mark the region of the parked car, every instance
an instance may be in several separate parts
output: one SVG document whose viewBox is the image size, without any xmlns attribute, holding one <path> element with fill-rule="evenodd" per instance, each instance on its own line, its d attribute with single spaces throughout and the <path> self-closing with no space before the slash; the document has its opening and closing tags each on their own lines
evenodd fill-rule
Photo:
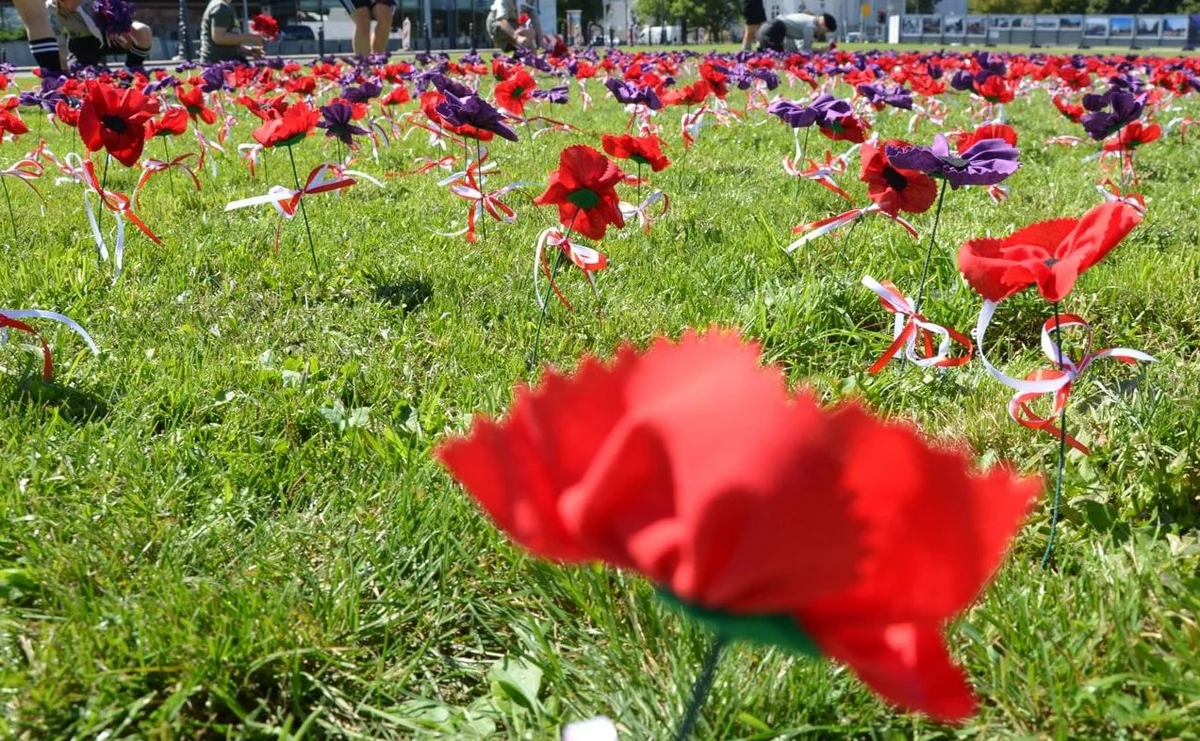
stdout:
<svg viewBox="0 0 1200 741">
<path fill-rule="evenodd" d="M 285 26 L 281 29 L 279 36 L 279 40 L 291 40 L 316 41 L 316 36 L 313 30 L 310 26 L 296 24 Z"/>
</svg>

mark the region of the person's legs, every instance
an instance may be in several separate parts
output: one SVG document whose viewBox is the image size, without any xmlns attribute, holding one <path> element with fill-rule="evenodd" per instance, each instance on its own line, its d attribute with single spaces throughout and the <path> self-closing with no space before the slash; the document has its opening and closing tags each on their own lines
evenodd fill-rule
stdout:
<svg viewBox="0 0 1200 741">
<path fill-rule="evenodd" d="M 132 30 L 127 38 L 127 42 L 124 46 L 126 51 L 125 66 L 131 68 L 138 68 L 143 67 L 151 51 L 153 39 L 152 32 L 149 26 L 143 23 L 134 21 L 132 25 Z"/>
<path fill-rule="evenodd" d="M 372 6 L 371 11 L 376 22 L 372 34 L 371 47 L 373 54 L 387 54 L 388 43 L 395 7 L 384 2 L 378 2 Z"/>
<path fill-rule="evenodd" d="M 364 2 L 360 5 L 360 0 L 355 0 L 355 7 L 351 17 L 355 27 L 352 43 L 353 54 L 365 56 L 371 54 L 371 10 L 368 2 Z"/>
<path fill-rule="evenodd" d="M 14 4 L 26 28 L 31 51 L 38 66 L 53 72 L 60 72 L 62 67 L 58 41 L 51 28 L 45 3 L 40 0 L 14 0 Z"/>
<path fill-rule="evenodd" d="M 744 0 L 743 7 L 744 29 L 742 47 L 745 52 L 751 49 L 758 35 L 759 28 L 766 20 L 766 13 L 763 0 Z"/>
</svg>

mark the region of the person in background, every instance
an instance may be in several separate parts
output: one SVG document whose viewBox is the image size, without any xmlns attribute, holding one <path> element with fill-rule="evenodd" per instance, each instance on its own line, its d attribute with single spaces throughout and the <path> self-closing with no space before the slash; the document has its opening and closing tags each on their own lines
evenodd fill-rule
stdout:
<svg viewBox="0 0 1200 741">
<path fill-rule="evenodd" d="M 806 52 L 811 51 L 814 41 L 825 42 L 829 33 L 837 30 L 836 19 L 828 13 L 818 16 L 805 13 L 795 13 L 779 16 L 761 27 L 758 32 L 759 49 L 778 51 L 795 51 L 799 41 L 799 48 Z"/>
<path fill-rule="evenodd" d="M 50 23 L 60 41 L 60 58 L 61 68 L 67 68 L 61 42 L 65 40 L 66 51 L 75 63 L 86 66 L 102 65 L 105 57 L 115 54 L 125 53 L 125 66 L 134 70 L 143 66 L 150 53 L 153 37 L 150 27 L 141 22 L 133 21 L 129 30 L 118 33 L 110 33 L 101 28 L 91 10 L 83 5 L 82 0 L 45 0 Z"/>
<path fill-rule="evenodd" d="M 744 22 L 742 51 L 751 51 L 753 43 L 758 36 L 761 26 L 766 20 L 766 13 L 763 0 L 743 0 L 743 16 Z"/>
<path fill-rule="evenodd" d="M 517 0 L 494 0 L 486 20 L 486 28 L 497 48 L 509 53 L 519 48 L 534 49 L 539 46 L 540 36 L 540 22 L 537 18 L 536 11 L 528 6 L 519 7 Z M 529 19 L 523 23 L 522 15 Z"/>
<path fill-rule="evenodd" d="M 59 40 L 52 28 L 47 8 L 43 0 L 14 0 L 14 4 L 25 27 L 31 51 L 37 66 L 49 73 L 58 74 L 62 73 L 62 63 Z"/>
<path fill-rule="evenodd" d="M 395 0 L 353 0 L 353 8 L 352 19 L 355 25 L 352 47 L 354 54 L 362 56 L 387 54 L 388 41 L 396 5 Z M 370 25 L 373 18 L 375 22 L 374 30 Z"/>
<path fill-rule="evenodd" d="M 200 61 L 207 63 L 227 61 L 242 61 L 263 56 L 264 39 L 258 35 L 241 33 L 236 11 L 229 0 L 211 0 L 206 7 L 200 24 Z"/>
</svg>

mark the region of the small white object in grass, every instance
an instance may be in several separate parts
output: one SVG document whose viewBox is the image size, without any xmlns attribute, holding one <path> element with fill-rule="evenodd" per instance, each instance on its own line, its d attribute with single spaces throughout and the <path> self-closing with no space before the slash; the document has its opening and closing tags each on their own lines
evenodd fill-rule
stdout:
<svg viewBox="0 0 1200 741">
<path fill-rule="evenodd" d="M 618 737 L 616 726 L 612 720 L 604 716 L 599 716 L 588 720 L 567 724 L 563 730 L 562 741 L 617 741 Z"/>
</svg>

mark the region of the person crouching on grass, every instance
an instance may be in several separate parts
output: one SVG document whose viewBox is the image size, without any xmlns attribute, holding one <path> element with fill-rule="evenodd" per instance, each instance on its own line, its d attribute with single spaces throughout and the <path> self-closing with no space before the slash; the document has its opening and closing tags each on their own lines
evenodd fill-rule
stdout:
<svg viewBox="0 0 1200 741">
<path fill-rule="evenodd" d="M 486 28 L 494 43 L 502 51 L 511 53 L 518 48 L 537 49 L 541 42 L 540 25 L 535 9 L 529 7 L 519 8 L 516 0 L 494 0 L 486 19 Z M 522 22 L 522 15 L 528 16 L 528 22 Z"/>
<path fill-rule="evenodd" d="M 779 16 L 760 27 L 757 34 L 760 50 L 785 51 L 796 51 L 798 42 L 801 50 L 807 52 L 812 51 L 813 41 L 825 42 L 829 33 L 836 31 L 837 25 L 835 18 L 829 13 L 818 16 L 805 13 L 794 13 Z"/>
<path fill-rule="evenodd" d="M 239 32 L 240 23 L 230 0 L 211 0 L 205 9 L 201 22 L 201 31 L 200 62 L 213 63 L 225 61 L 245 61 L 249 58 L 261 58 L 264 52 L 264 38 L 255 34 L 244 34 Z"/>
<path fill-rule="evenodd" d="M 66 51 L 74 63 L 85 66 L 101 66 L 107 56 L 124 53 L 126 68 L 137 69 L 143 67 L 150 53 L 153 38 L 150 26 L 133 20 L 128 30 L 111 32 L 103 28 L 91 10 L 83 5 L 83 0 L 45 0 L 51 25 L 60 41 L 65 40 Z M 62 66 L 66 68 L 66 60 L 62 59 Z"/>
</svg>

